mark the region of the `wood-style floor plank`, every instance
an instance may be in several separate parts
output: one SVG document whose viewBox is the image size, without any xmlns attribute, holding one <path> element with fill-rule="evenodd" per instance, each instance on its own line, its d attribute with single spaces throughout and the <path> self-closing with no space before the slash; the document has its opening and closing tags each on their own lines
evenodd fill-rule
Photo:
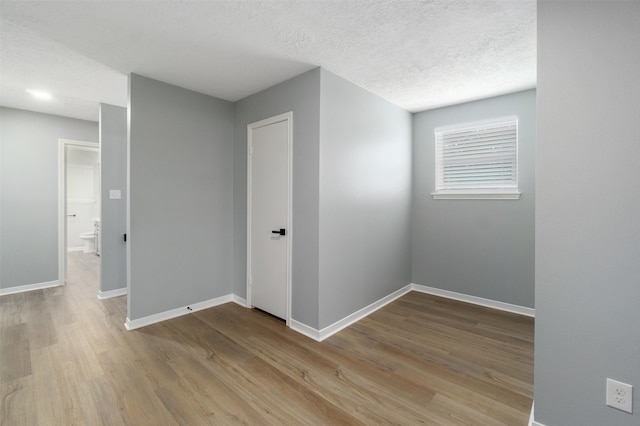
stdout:
<svg viewBox="0 0 640 426">
<path fill-rule="evenodd" d="M 259 311 L 247 309 L 230 303 L 129 332 L 123 328 L 126 314 L 126 297 L 97 300 L 99 257 L 77 252 L 70 254 L 68 282 L 66 286 L 0 297 L 0 425 L 347 425 L 396 424 L 517 426 L 527 424 L 533 393 L 533 319 L 415 292 L 408 294 L 321 343 L 286 328 L 282 322 Z"/>
</svg>

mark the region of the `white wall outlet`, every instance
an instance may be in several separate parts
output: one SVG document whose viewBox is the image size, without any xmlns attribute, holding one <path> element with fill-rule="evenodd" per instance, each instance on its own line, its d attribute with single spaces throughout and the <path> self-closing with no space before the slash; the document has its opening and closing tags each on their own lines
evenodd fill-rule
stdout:
<svg viewBox="0 0 640 426">
<path fill-rule="evenodd" d="M 121 190 L 111 189 L 109 191 L 109 198 L 112 199 L 121 199 Z"/>
<path fill-rule="evenodd" d="M 633 386 L 628 384 L 607 378 L 606 385 L 606 405 L 632 414 Z"/>
</svg>

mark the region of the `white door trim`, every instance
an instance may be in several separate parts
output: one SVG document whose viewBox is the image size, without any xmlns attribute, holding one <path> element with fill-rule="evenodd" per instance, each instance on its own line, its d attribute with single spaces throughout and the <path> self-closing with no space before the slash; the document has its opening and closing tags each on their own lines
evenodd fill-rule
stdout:
<svg viewBox="0 0 640 426">
<path fill-rule="evenodd" d="M 292 185 L 293 171 L 292 167 L 293 159 L 293 112 L 288 112 L 247 125 L 247 248 L 246 289 L 246 306 L 252 308 L 251 297 L 251 216 L 252 208 L 251 204 L 252 192 L 251 184 L 252 174 L 252 158 L 251 154 L 252 140 L 252 130 L 285 121 L 287 122 L 288 130 L 288 159 L 287 157 L 288 169 L 287 222 L 286 226 L 288 242 L 287 240 L 286 267 L 287 279 L 286 288 L 286 325 L 290 327 L 291 317 L 292 270 L 292 248 L 293 238 L 292 215 Z"/>
<path fill-rule="evenodd" d="M 66 206 L 66 163 L 65 152 L 67 146 L 72 146 L 80 148 L 88 148 L 99 149 L 99 143 L 72 140 L 59 138 L 58 141 L 58 280 L 60 285 L 65 285 L 67 276 L 67 247 Z"/>
</svg>

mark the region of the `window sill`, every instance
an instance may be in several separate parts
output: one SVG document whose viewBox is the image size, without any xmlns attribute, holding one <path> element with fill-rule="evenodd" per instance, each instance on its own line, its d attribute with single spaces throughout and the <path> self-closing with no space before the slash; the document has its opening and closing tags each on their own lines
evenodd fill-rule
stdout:
<svg viewBox="0 0 640 426">
<path fill-rule="evenodd" d="M 516 200 L 520 198 L 521 192 L 435 192 L 431 194 L 434 199 L 464 200 Z"/>
</svg>

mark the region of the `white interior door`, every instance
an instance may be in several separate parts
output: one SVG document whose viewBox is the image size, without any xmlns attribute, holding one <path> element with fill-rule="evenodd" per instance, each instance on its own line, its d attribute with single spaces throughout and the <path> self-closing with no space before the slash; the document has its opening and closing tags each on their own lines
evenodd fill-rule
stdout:
<svg viewBox="0 0 640 426">
<path fill-rule="evenodd" d="M 249 155 L 248 168 L 249 188 L 248 211 L 248 278 L 247 301 L 249 305 L 263 310 L 289 322 L 290 266 L 290 248 L 291 240 L 290 217 L 290 170 L 291 112 L 277 117 L 249 125 L 248 132 L 248 143 Z"/>
</svg>

